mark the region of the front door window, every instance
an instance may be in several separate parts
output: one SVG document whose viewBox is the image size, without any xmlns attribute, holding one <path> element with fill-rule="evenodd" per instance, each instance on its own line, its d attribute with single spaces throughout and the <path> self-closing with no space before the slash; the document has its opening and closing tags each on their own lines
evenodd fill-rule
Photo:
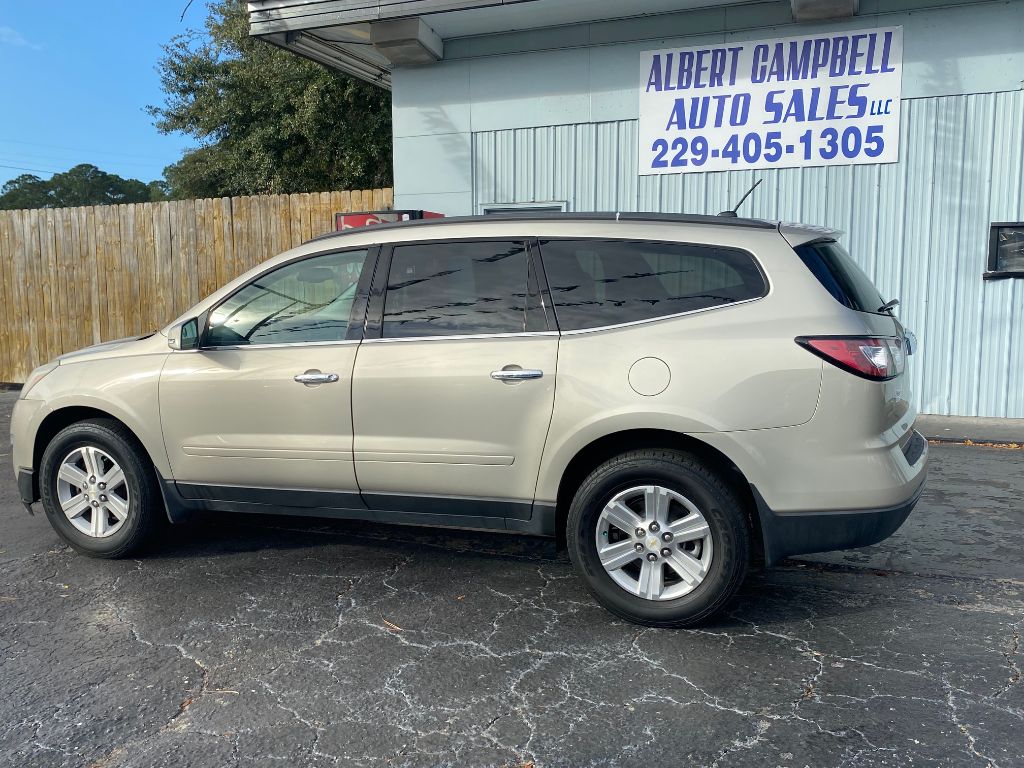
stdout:
<svg viewBox="0 0 1024 768">
<path fill-rule="evenodd" d="M 327 254 L 291 263 L 258 278 L 245 286 L 217 307 L 211 315 L 204 345 L 210 347 L 342 341 L 346 338 L 351 324 L 357 286 L 367 255 L 366 249 Z"/>
</svg>

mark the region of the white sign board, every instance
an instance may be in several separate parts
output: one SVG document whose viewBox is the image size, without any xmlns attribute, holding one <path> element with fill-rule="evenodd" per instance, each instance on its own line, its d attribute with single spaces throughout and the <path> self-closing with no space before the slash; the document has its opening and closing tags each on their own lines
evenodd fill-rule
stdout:
<svg viewBox="0 0 1024 768">
<path fill-rule="evenodd" d="M 650 51 L 642 53 L 639 108 L 639 171 L 641 175 L 807 166 L 889 163 L 898 161 L 902 64 L 902 26 L 876 29 Z"/>
</svg>

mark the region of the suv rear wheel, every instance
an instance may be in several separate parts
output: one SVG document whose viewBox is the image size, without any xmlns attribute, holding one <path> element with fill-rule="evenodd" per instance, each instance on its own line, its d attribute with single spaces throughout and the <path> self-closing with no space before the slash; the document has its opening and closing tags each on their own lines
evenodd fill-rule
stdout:
<svg viewBox="0 0 1024 768">
<path fill-rule="evenodd" d="M 611 612 L 627 620 L 649 626 L 680 627 L 701 623 L 725 605 L 743 581 L 750 559 L 750 534 L 743 505 L 733 489 L 693 455 L 681 451 L 648 449 L 623 454 L 600 465 L 583 481 L 570 507 L 567 526 L 567 543 L 572 563 L 596 599 Z"/>
<path fill-rule="evenodd" d="M 78 552 L 96 557 L 113 558 L 126 556 L 138 550 L 158 527 L 163 509 L 159 490 L 147 456 L 132 434 L 117 422 L 102 419 L 74 423 L 60 431 L 47 446 L 40 463 L 40 490 L 43 507 L 52 525 L 62 539 Z"/>
</svg>

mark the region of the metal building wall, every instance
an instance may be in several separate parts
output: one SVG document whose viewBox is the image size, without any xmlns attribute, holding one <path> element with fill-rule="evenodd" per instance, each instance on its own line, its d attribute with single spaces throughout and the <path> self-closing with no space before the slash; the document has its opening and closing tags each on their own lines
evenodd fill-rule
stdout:
<svg viewBox="0 0 1024 768">
<path fill-rule="evenodd" d="M 474 133 L 472 145 L 474 199 L 479 212 L 485 204 L 560 201 L 571 211 L 643 211 L 714 213 L 730 207 L 757 178 L 765 180 L 741 211 L 744 215 L 826 225 L 845 231 L 843 241 L 887 297 L 901 298 L 901 319 L 918 334 L 922 347 L 910 366 L 910 380 L 922 413 L 987 416 L 1024 417 L 1024 280 L 984 281 L 990 221 L 1024 221 L 1024 91 L 904 100 L 902 111 L 901 161 L 895 164 L 638 177 L 636 120 L 479 132 Z"/>
</svg>

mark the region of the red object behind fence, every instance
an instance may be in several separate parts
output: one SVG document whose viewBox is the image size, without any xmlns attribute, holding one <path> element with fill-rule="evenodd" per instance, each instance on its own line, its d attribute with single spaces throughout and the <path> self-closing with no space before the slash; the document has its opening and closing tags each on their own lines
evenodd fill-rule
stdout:
<svg viewBox="0 0 1024 768">
<path fill-rule="evenodd" d="M 372 211 L 335 214 L 335 227 L 338 231 L 386 223 L 435 218 L 443 218 L 445 214 L 420 210 L 388 210 L 384 211 Z"/>
</svg>

